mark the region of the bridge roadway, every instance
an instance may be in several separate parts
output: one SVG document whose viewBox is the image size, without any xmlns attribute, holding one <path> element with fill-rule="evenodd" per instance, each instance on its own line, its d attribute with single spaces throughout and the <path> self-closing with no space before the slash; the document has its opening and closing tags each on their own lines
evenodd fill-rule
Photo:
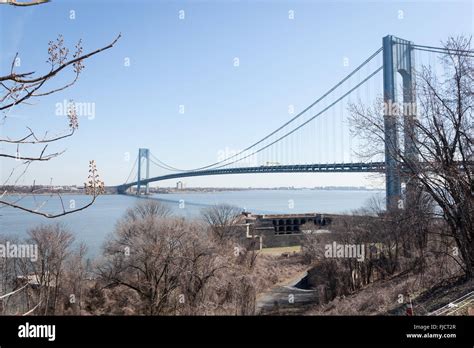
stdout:
<svg viewBox="0 0 474 348">
<path fill-rule="evenodd" d="M 282 165 L 271 165 L 251 167 L 230 168 L 226 168 L 181 172 L 154 177 L 146 179 L 140 180 L 140 185 L 145 185 L 153 182 L 179 178 L 198 176 L 220 175 L 237 174 L 277 173 L 329 173 L 360 172 L 385 172 L 385 162 L 373 162 L 371 163 L 345 163 L 323 164 Z M 129 188 L 138 184 L 138 181 L 117 186 L 118 193 L 124 193 Z"/>
</svg>

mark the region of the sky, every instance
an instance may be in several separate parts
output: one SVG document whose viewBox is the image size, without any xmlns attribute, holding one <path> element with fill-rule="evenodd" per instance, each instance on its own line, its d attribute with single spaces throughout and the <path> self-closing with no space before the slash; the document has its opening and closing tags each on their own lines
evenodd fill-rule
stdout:
<svg viewBox="0 0 474 348">
<path fill-rule="evenodd" d="M 0 126 L 0 135 L 12 138 L 24 134 L 28 125 L 39 133 L 58 134 L 67 128 L 67 121 L 59 109 L 68 99 L 83 104 L 89 112 L 79 118 L 79 128 L 74 136 L 48 147 L 49 151 L 67 150 L 61 156 L 47 162 L 33 164 L 17 184 L 29 185 L 35 180 L 37 184 L 82 184 L 87 177 L 88 161 L 94 159 L 101 177 L 108 186 L 124 183 L 131 170 L 139 148 L 148 148 L 156 157 L 178 168 L 195 168 L 215 162 L 223 151 L 236 151 L 246 147 L 289 120 L 288 105 L 294 105 L 297 112 L 311 103 L 379 47 L 383 36 L 390 34 L 421 44 L 438 46 L 451 35 L 471 35 L 474 31 L 474 1 L 188 1 L 52 0 L 51 3 L 26 8 L 0 5 L 0 75 L 7 73 L 17 52 L 19 56 L 17 71 L 47 72 L 47 43 L 62 34 L 70 50 L 82 38 L 85 53 L 106 45 L 122 34 L 115 47 L 85 61 L 85 69 L 74 86 L 56 94 L 35 99 L 10 111 L 7 118 Z M 365 174 L 260 174 L 185 178 L 186 186 L 254 187 L 305 186 L 383 186 L 383 178 Z M 0 163 L 3 183 L 19 161 L 3 159 Z M 57 78 L 50 86 L 67 82 L 72 76 L 70 70 Z M 24 153 L 35 154 L 39 149 L 23 147 Z M 175 181 L 160 182 L 159 186 L 175 186 Z M 156 169 L 151 169 L 152 176 L 162 174 Z M 3 144 L 2 151 L 12 150 Z M 350 64 L 342 64 L 346 57 Z"/>
</svg>

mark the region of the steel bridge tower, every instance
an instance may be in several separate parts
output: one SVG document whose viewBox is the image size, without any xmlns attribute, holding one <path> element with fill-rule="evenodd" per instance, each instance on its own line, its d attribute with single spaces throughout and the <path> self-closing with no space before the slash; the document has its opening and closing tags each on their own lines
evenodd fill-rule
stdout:
<svg viewBox="0 0 474 348">
<path fill-rule="evenodd" d="M 383 38 L 383 77 L 384 111 L 385 151 L 386 175 L 386 202 L 387 210 L 391 211 L 402 208 L 407 208 L 411 203 L 410 199 L 415 183 L 402 175 L 400 168 L 400 148 L 398 130 L 400 123 L 398 118 L 403 117 L 404 146 L 403 151 L 403 156 L 410 161 L 415 161 L 417 157 L 414 142 L 414 121 L 416 117 L 416 106 L 414 68 L 415 64 L 412 52 L 412 42 L 388 35 Z M 397 99 L 397 72 L 402 76 L 403 99 L 402 104 Z M 402 202 L 401 187 L 402 179 L 406 185 L 406 201 Z"/>
<path fill-rule="evenodd" d="M 139 148 L 138 159 L 138 164 L 137 185 L 137 190 L 135 194 L 140 195 L 141 182 L 142 178 L 142 161 L 144 158 L 146 167 L 145 178 L 143 179 L 149 179 L 149 149 L 143 148 Z M 146 183 L 145 194 L 149 194 L 149 185 L 150 184 Z"/>
</svg>

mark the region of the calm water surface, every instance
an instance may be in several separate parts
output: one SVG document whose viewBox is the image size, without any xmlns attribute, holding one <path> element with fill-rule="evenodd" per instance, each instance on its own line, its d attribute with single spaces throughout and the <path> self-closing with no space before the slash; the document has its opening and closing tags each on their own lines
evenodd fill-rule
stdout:
<svg viewBox="0 0 474 348">
<path fill-rule="evenodd" d="M 311 212 L 328 213 L 344 213 L 362 207 L 373 196 L 383 197 L 384 191 L 316 190 L 305 189 L 301 190 L 259 190 L 192 193 L 154 194 L 153 198 L 158 199 L 171 208 L 174 214 L 191 218 L 198 218 L 201 210 L 209 206 L 220 203 L 227 203 L 255 213 L 307 213 Z M 74 234 L 77 242 L 84 242 L 88 246 L 90 256 L 97 255 L 107 234 L 112 232 L 116 223 L 128 208 L 133 207 L 139 198 L 117 195 L 106 195 L 98 197 L 94 205 L 82 211 L 55 219 L 49 219 L 8 207 L 0 207 L 0 234 L 24 237 L 28 230 L 40 224 L 60 222 L 67 226 Z M 36 196 L 35 200 L 31 197 L 26 197 L 21 201 L 23 205 L 32 207 L 47 200 L 41 211 L 57 212 L 62 210 L 58 197 Z M 81 195 L 63 195 L 64 203 L 69 205 L 70 200 L 74 200 L 77 208 L 87 203 L 90 197 Z M 9 196 L 14 199 L 19 197 Z"/>
</svg>

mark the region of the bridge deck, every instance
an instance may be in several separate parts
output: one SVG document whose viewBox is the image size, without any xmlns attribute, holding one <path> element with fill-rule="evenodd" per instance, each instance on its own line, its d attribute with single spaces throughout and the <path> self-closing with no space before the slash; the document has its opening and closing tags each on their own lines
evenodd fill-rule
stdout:
<svg viewBox="0 0 474 348">
<path fill-rule="evenodd" d="M 323 164 L 286 165 L 273 165 L 252 167 L 230 168 L 211 169 L 207 170 L 181 172 L 140 180 L 140 185 L 145 185 L 153 182 L 179 178 L 198 176 L 218 175 L 241 174 L 274 173 L 329 173 L 337 172 L 341 173 L 348 172 L 385 172 L 385 162 L 374 162 L 372 163 L 345 163 Z M 118 192 L 124 192 L 130 187 L 135 186 L 139 183 L 137 181 L 117 186 Z"/>
</svg>

